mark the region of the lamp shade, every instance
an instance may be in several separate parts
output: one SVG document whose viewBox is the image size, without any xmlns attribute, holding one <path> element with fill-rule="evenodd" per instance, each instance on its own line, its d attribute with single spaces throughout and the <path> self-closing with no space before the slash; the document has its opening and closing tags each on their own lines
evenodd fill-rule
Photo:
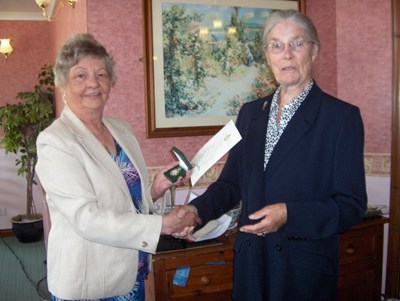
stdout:
<svg viewBox="0 0 400 301">
<path fill-rule="evenodd" d="M 6 59 L 11 53 L 12 53 L 13 49 L 10 43 L 10 39 L 0 39 L 0 53 L 4 55 Z"/>
</svg>

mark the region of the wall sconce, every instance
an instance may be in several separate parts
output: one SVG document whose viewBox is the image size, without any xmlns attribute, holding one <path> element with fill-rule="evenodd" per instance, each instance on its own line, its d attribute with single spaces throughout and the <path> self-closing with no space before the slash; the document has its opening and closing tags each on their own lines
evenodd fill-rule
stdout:
<svg viewBox="0 0 400 301">
<path fill-rule="evenodd" d="M 75 8 L 75 5 L 78 0 L 68 0 L 69 5 L 73 8 Z"/>
<path fill-rule="evenodd" d="M 49 21 L 51 21 L 51 17 L 48 16 L 46 12 L 46 10 L 48 7 L 51 1 L 58 1 L 56 0 L 35 0 L 37 5 L 41 8 L 43 16 Z M 68 2 L 69 5 L 73 8 L 75 8 L 75 5 L 78 0 L 60 0 L 59 4 L 57 8 L 57 10 L 53 15 L 53 19 L 58 13 L 60 8 L 64 6 L 64 2 Z"/>
<path fill-rule="evenodd" d="M 10 54 L 12 53 L 13 49 L 10 43 L 10 39 L 0 39 L 0 53 L 4 55 L 6 59 L 7 59 Z"/>
<path fill-rule="evenodd" d="M 50 0 L 36 0 L 37 5 L 41 8 L 43 16 L 47 19 L 48 19 L 46 12 L 46 9 L 50 3 Z"/>
</svg>

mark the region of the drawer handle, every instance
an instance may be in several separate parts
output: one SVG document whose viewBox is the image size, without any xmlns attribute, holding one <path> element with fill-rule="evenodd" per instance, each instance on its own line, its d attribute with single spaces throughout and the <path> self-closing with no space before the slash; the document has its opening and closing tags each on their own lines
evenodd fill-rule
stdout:
<svg viewBox="0 0 400 301">
<path fill-rule="evenodd" d="M 346 254 L 350 255 L 350 256 L 354 255 L 355 251 L 354 247 L 351 243 L 347 245 L 346 250 Z"/>
<path fill-rule="evenodd" d="M 209 285 L 211 281 L 209 277 L 205 276 L 202 276 L 200 280 L 203 285 Z"/>
</svg>

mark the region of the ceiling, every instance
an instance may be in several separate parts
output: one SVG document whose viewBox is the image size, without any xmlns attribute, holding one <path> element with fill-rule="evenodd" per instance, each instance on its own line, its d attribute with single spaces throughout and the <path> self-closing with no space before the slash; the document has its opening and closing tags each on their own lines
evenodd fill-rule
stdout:
<svg viewBox="0 0 400 301">
<path fill-rule="evenodd" d="M 29 20 L 46 21 L 42 14 L 41 10 L 36 3 L 35 0 L 0 0 L 0 20 Z M 49 6 L 49 10 L 52 5 L 54 5 L 54 1 L 52 1 Z"/>
</svg>

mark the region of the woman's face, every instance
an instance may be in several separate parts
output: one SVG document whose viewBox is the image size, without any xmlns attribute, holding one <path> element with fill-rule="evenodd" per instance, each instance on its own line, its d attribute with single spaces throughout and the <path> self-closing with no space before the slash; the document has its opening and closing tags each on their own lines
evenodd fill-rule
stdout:
<svg viewBox="0 0 400 301">
<path fill-rule="evenodd" d="M 77 115 L 88 114 L 95 114 L 102 113 L 106 102 L 108 99 L 112 84 L 105 65 L 101 59 L 91 56 L 86 56 L 79 60 L 77 64 L 70 69 L 63 92 L 69 106 Z"/>
<path fill-rule="evenodd" d="M 284 88 L 298 88 L 302 89 L 305 85 L 309 83 L 311 79 L 311 66 L 316 57 L 319 47 L 312 43 L 309 43 L 309 39 L 304 30 L 292 21 L 283 21 L 273 27 L 268 35 L 267 45 L 276 42 L 280 42 L 284 44 L 284 48 L 280 51 L 275 49 L 275 51 L 269 47 L 265 47 L 264 49 L 267 61 L 278 83 Z M 293 49 L 293 44 L 290 45 L 286 43 L 295 42 L 298 41 L 305 42 L 304 47 L 297 49 Z"/>
</svg>

